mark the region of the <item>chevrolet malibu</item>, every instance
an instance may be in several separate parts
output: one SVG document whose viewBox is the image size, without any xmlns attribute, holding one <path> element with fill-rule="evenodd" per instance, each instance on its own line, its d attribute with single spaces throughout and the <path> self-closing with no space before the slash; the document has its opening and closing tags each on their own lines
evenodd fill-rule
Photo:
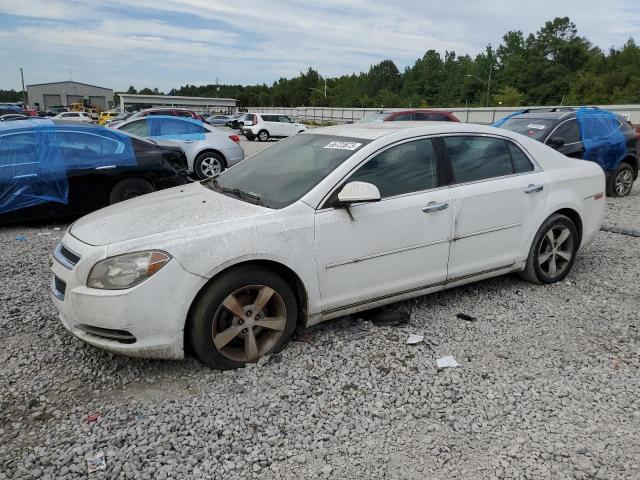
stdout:
<svg viewBox="0 0 640 480">
<path fill-rule="evenodd" d="M 569 273 L 580 247 L 591 241 L 601 224 L 604 207 L 605 178 L 602 169 L 594 163 L 571 159 L 532 139 L 504 129 L 450 122 L 424 123 L 386 122 L 315 129 L 277 143 L 210 180 L 139 197 L 92 213 L 72 225 L 54 252 L 51 289 L 62 323 L 77 337 L 95 346 L 122 354 L 152 358 L 182 358 L 187 343 L 204 363 L 219 370 L 240 367 L 283 347 L 295 330 L 347 314 L 516 271 L 529 281 L 546 284 L 560 281 Z"/>
</svg>

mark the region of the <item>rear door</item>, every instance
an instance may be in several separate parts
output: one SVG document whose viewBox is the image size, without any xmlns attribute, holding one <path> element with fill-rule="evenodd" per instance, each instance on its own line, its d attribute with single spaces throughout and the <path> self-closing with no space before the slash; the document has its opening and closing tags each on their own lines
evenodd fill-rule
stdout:
<svg viewBox="0 0 640 480">
<path fill-rule="evenodd" d="M 280 115 L 278 118 L 280 126 L 281 131 L 281 135 L 285 136 L 289 136 L 293 135 L 297 133 L 297 127 L 288 116 L 284 115 Z"/>
<path fill-rule="evenodd" d="M 550 187 L 545 181 L 545 173 L 536 166 L 522 149 L 512 141 L 497 137 L 474 135 L 452 135 L 440 137 L 443 152 L 448 160 L 451 189 L 453 200 L 453 232 L 447 279 L 453 280 L 470 275 L 506 268 L 516 263 L 529 246 L 538 225 Z"/>
<path fill-rule="evenodd" d="M 562 138 L 565 142 L 563 146 L 557 149 L 559 152 L 569 157 L 580 159 L 583 159 L 585 150 L 582 141 L 579 126 L 576 118 L 572 118 L 561 122 L 551 133 L 545 142 L 547 145 L 552 138 Z"/>
</svg>

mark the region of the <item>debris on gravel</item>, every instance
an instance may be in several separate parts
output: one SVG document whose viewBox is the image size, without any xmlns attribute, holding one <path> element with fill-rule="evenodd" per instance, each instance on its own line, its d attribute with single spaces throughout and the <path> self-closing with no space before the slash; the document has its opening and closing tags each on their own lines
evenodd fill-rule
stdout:
<svg viewBox="0 0 640 480">
<path fill-rule="evenodd" d="M 603 232 L 579 253 L 572 273 L 561 283 L 543 286 L 528 284 L 513 275 L 489 280 L 394 305 L 411 318 L 405 327 L 380 325 L 356 315 L 319 325 L 280 352 L 242 370 L 220 372 L 209 369 L 191 357 L 183 361 L 136 360 L 103 352 L 72 337 L 62 326 L 49 299 L 48 258 L 64 231 L 49 225 L 0 227 L 0 279 L 0 478 L 87 479 L 88 461 L 103 451 L 104 469 L 93 472 L 89 478 L 196 479 L 324 479 L 333 478 L 366 479 L 480 478 L 493 479 L 640 479 L 640 238 Z M 624 228 L 640 228 L 640 203 L 636 197 L 608 200 L 607 223 Z M 452 355 L 462 367 L 437 370 L 436 359 Z M 406 345 L 407 332 L 421 332 L 424 343 Z M 473 312 L 476 322 L 457 321 L 457 312 Z"/>
</svg>

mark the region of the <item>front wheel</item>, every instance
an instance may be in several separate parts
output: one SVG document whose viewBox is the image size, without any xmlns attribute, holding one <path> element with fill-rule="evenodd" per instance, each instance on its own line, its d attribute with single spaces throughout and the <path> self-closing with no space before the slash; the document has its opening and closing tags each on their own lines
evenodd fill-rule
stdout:
<svg viewBox="0 0 640 480">
<path fill-rule="evenodd" d="M 204 152 L 197 156 L 194 162 L 194 170 L 199 179 L 205 179 L 213 177 L 221 173 L 225 168 L 225 160 L 221 155 L 214 152 Z"/>
<path fill-rule="evenodd" d="M 634 180 L 634 171 L 632 166 L 627 163 L 621 163 L 611 176 L 607 190 L 607 195 L 614 197 L 620 197 L 627 196 L 631 191 Z"/>
<path fill-rule="evenodd" d="M 139 178 L 127 178 L 122 180 L 121 180 L 113 186 L 109 195 L 109 204 L 111 205 L 126 200 L 139 196 L 153 192 L 155 190 L 153 185 L 146 180 Z"/>
<path fill-rule="evenodd" d="M 199 358 L 210 367 L 223 370 L 237 368 L 257 361 L 260 357 L 277 351 L 286 344 L 296 325 L 298 313 L 296 298 L 292 289 L 286 281 L 269 270 L 258 267 L 242 267 L 222 275 L 210 285 L 197 301 L 192 311 L 189 326 L 189 334 L 192 347 Z"/>
<path fill-rule="evenodd" d="M 519 274 L 527 280 L 536 283 L 548 284 L 558 282 L 565 278 L 573 265 L 579 244 L 578 234 L 575 224 L 565 215 L 553 214 L 543 223 L 536 234 L 530 250 L 525 270 Z"/>
</svg>

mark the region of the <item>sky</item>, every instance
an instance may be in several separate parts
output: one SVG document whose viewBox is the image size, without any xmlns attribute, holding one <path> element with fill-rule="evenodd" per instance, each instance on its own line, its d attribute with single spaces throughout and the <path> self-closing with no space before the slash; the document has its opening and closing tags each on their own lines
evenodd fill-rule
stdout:
<svg viewBox="0 0 640 480">
<path fill-rule="evenodd" d="M 368 70 L 371 65 L 390 58 L 401 69 L 412 64 L 429 49 L 475 55 L 489 44 L 497 46 L 508 30 L 520 30 L 527 34 L 536 31 L 555 16 L 567 16 L 577 25 L 579 34 L 604 49 L 621 45 L 632 36 L 640 42 L 640 0 L 482 0 L 394 0 L 318 0 L 312 1 L 256 0 L 0 0 L 0 89 L 21 89 L 19 68 L 23 66 L 26 84 L 73 80 L 123 91 L 130 86 L 157 88 L 164 91 L 187 84 L 243 84 L 270 83 L 282 77 L 293 77 L 311 66 L 327 77 Z"/>
</svg>

